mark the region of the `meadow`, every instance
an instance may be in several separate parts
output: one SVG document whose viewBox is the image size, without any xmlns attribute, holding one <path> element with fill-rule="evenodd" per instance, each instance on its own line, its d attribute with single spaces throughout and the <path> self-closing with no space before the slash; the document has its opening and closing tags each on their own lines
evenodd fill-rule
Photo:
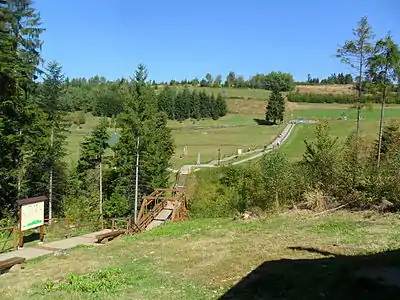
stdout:
<svg viewBox="0 0 400 300">
<path fill-rule="evenodd" d="M 269 95 L 269 91 L 253 89 L 203 88 L 199 88 L 215 94 L 223 93 L 227 99 L 228 109 L 228 115 L 218 120 L 186 120 L 182 122 L 168 121 L 177 147 L 171 163 L 173 167 L 177 168 L 183 165 L 196 163 L 199 152 L 201 163 L 205 163 L 218 158 L 218 149 L 220 149 L 221 158 L 235 154 L 239 148 L 244 150 L 262 147 L 270 143 L 279 133 L 285 125 L 271 126 L 259 125 L 256 120 L 263 120 L 266 103 Z M 332 134 L 344 140 L 356 127 L 356 109 L 347 104 L 327 104 L 293 103 L 287 102 L 285 121 L 297 119 L 329 120 Z M 80 144 L 98 122 L 99 119 L 87 114 L 85 123 L 80 126 L 72 125 L 68 136 L 67 145 L 68 156 L 67 160 L 69 164 L 75 164 L 79 156 Z M 304 125 L 297 125 L 291 136 L 281 149 L 292 159 L 300 158 L 304 150 L 304 139 L 312 139 L 314 125 Z M 379 126 L 379 117 L 380 113 L 378 105 L 371 105 L 362 110 L 361 130 L 363 135 L 371 139 L 376 139 Z M 330 86 L 301 86 L 295 87 L 301 91 L 321 93 L 325 92 L 336 93 L 342 93 L 351 90 L 349 86 L 334 85 Z M 386 108 L 385 112 L 386 124 L 400 118 L 400 106 L 392 105 Z M 183 156 L 183 148 L 187 146 L 187 155 Z M 349 120 L 343 120 L 344 115 Z M 108 132 L 113 133 L 111 127 Z"/>
<path fill-rule="evenodd" d="M 330 132 L 332 136 L 338 137 L 339 141 L 344 141 L 348 136 L 356 131 L 356 123 L 357 110 L 347 105 L 341 107 L 337 105 L 319 104 L 321 105 L 302 104 L 302 109 L 293 110 L 293 118 L 298 119 L 309 119 L 321 121 L 325 120 L 329 122 Z M 289 159 L 299 159 L 305 151 L 305 140 L 313 141 L 315 124 L 302 124 L 296 126 L 287 142 L 283 144 L 280 151 L 286 154 Z M 362 137 L 368 140 L 372 141 L 378 138 L 380 110 L 377 105 L 369 109 L 364 109 L 361 111 L 360 132 Z M 385 124 L 387 125 L 391 123 L 400 121 L 400 106 L 393 105 L 385 108 Z M 347 116 L 347 121 L 343 118 Z M 306 109 L 307 106 L 311 109 Z"/>
<path fill-rule="evenodd" d="M 316 217 L 312 212 L 296 211 L 251 221 L 225 219 L 198 219 L 182 222 L 170 223 L 139 235 L 122 237 L 106 245 L 81 247 L 68 251 L 67 255 L 46 257 L 29 261 L 19 273 L 1 275 L 0 290 L 3 299 L 179 299 L 366 299 L 398 299 L 399 288 L 380 286 L 378 282 L 390 281 L 394 273 L 389 273 L 388 269 L 400 266 L 398 251 L 400 236 L 397 229 L 400 224 L 398 215 L 382 215 L 372 212 L 340 212 Z M 245 278 L 253 270 L 253 277 Z"/>
</svg>

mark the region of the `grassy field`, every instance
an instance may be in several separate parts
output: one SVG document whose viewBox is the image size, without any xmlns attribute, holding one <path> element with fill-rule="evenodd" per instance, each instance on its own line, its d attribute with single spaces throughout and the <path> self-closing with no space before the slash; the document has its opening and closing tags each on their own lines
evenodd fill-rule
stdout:
<svg viewBox="0 0 400 300">
<path fill-rule="evenodd" d="M 231 114 L 216 121 L 210 120 L 205 120 L 197 121 L 187 120 L 183 122 L 171 121 L 169 123 L 176 145 L 176 151 L 172 161 L 173 167 L 179 167 L 184 164 L 189 163 L 196 163 L 198 152 L 201 152 L 201 162 L 205 163 L 218 158 L 218 148 L 220 148 L 221 154 L 221 158 L 237 153 L 238 148 L 246 149 L 251 148 L 261 147 L 273 140 L 280 132 L 283 126 L 268 126 L 258 125 L 255 119 L 263 119 L 264 115 L 247 115 Z M 75 164 L 79 157 L 80 145 L 86 136 L 90 135 L 91 130 L 96 126 L 98 119 L 88 114 L 86 118 L 86 123 L 80 126 L 72 125 L 67 139 L 68 163 Z M 186 144 L 188 151 L 186 157 L 181 157 Z M 112 129 L 110 129 L 110 134 L 112 133 Z"/>
<path fill-rule="evenodd" d="M 201 219 L 168 224 L 137 236 L 122 238 L 101 246 L 82 247 L 69 251 L 68 255 L 43 258 L 27 263 L 19 273 L 3 275 L 0 280 L 0 291 L 3 299 L 200 299 L 392 299 L 398 299 L 399 288 L 379 286 L 376 280 L 362 278 L 369 276 L 380 276 L 380 282 L 389 281 L 388 274 L 398 280 L 396 269 L 390 273 L 384 267 L 394 268 L 400 265 L 398 249 L 400 245 L 400 236 L 397 229 L 400 225 L 399 215 L 380 215 L 370 212 L 357 213 L 339 212 L 331 215 L 315 217 L 311 212 L 290 212 L 263 220 L 245 221 L 225 219 Z M 383 254 L 373 255 L 377 252 L 390 251 Z M 254 275 L 244 279 L 252 271 Z"/>
<path fill-rule="evenodd" d="M 202 88 L 214 94 L 222 93 L 227 99 L 229 114 L 217 121 L 209 120 L 196 121 L 188 120 L 181 123 L 173 121 L 169 123 L 172 130 L 176 146 L 176 152 L 173 158 L 172 163 L 175 168 L 187 163 L 195 163 L 197 159 L 197 153 L 201 152 L 201 163 L 208 162 L 218 157 L 218 148 L 221 148 L 221 157 L 228 156 L 237 152 L 238 148 L 245 149 L 259 147 L 269 143 L 284 126 L 271 127 L 258 125 L 254 119 L 264 119 L 264 113 L 269 91 L 252 89 Z M 286 121 L 293 118 L 322 119 L 327 119 L 331 120 L 332 134 L 345 138 L 355 127 L 356 110 L 350 108 L 350 105 L 328 104 L 287 103 Z M 69 154 L 67 160 L 70 164 L 75 164 L 79 156 L 80 144 L 97 123 L 98 119 L 88 114 L 86 118 L 86 123 L 80 127 L 72 125 L 68 140 L 67 150 Z M 304 149 L 303 140 L 312 136 L 313 125 L 301 125 L 294 129 L 293 135 L 283 147 L 283 151 L 293 158 L 300 157 Z M 378 129 L 379 110 L 376 105 L 372 110 L 363 110 L 362 131 L 370 137 L 375 137 Z M 351 86 L 335 85 L 327 86 L 296 86 L 301 92 L 324 93 L 341 93 L 352 92 Z M 400 118 L 400 106 L 387 107 L 386 114 L 387 119 Z M 348 121 L 337 120 L 345 113 L 349 119 Z M 186 157 L 182 157 L 183 149 L 187 145 L 188 153 Z"/>
<path fill-rule="evenodd" d="M 173 161 L 174 167 L 177 167 L 187 163 L 196 163 L 198 151 L 201 153 L 201 162 L 205 163 L 218 158 L 218 148 L 220 148 L 221 154 L 221 158 L 237 153 L 237 149 L 241 148 L 244 150 L 257 148 L 269 144 L 279 133 L 282 129 L 284 125 L 276 126 L 270 126 L 258 125 L 254 119 L 263 119 L 263 115 L 258 116 L 242 115 L 229 115 L 216 121 L 208 120 L 199 121 L 194 124 L 189 120 L 182 123 L 174 122 L 170 122 L 170 126 L 175 140 L 176 150 Z M 185 145 L 187 145 L 187 155 L 181 158 Z"/>
<path fill-rule="evenodd" d="M 304 119 L 328 120 L 332 135 L 338 137 L 341 141 L 345 140 L 347 136 L 356 130 L 356 117 L 357 113 L 356 109 L 345 106 L 340 109 L 337 105 L 326 109 L 323 107 L 329 105 L 320 105 L 319 108 L 314 105 L 309 105 L 309 109 L 305 109 L 306 105 L 304 103 L 302 109 L 294 110 L 293 113 L 293 118 Z M 282 145 L 281 150 L 284 153 L 291 159 L 297 159 L 301 157 L 304 152 L 305 148 L 304 140 L 313 140 L 313 131 L 316 125 L 314 124 L 304 124 L 295 126 L 291 136 L 286 143 Z M 372 141 L 378 137 L 380 111 L 379 107 L 374 107 L 370 110 L 363 110 L 361 114 L 362 118 L 360 125 L 361 134 L 365 138 Z M 385 109 L 385 125 L 400 120 L 400 106 L 392 106 Z M 350 119 L 346 120 L 339 120 L 342 116 L 343 113 Z"/>
</svg>

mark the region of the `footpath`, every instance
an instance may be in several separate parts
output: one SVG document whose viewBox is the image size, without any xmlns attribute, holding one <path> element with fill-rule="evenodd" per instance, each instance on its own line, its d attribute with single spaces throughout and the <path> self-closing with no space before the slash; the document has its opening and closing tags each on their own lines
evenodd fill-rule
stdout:
<svg viewBox="0 0 400 300">
<path fill-rule="evenodd" d="M 96 235 L 106 233 L 112 231 L 109 229 L 106 229 L 96 232 L 89 233 L 84 235 L 78 236 L 56 241 L 40 244 L 33 246 L 26 247 L 13 251 L 0 254 L 0 261 L 8 259 L 15 257 L 20 257 L 24 258 L 28 260 L 43 256 L 57 253 L 62 252 L 67 249 L 71 249 L 80 245 L 91 245 L 95 244 L 96 240 Z"/>
</svg>

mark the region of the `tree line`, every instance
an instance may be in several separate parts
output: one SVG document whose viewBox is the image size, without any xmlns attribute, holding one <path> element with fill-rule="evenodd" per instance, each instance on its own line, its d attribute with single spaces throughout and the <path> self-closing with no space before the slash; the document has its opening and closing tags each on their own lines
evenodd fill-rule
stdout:
<svg viewBox="0 0 400 300">
<path fill-rule="evenodd" d="M 321 79 L 317 77 L 312 77 L 311 74 L 308 74 L 306 82 L 296 82 L 297 85 L 329 85 L 333 84 L 346 85 L 353 84 L 354 82 L 353 77 L 351 74 L 337 73 L 339 74 L 334 73 L 330 75 L 327 78 Z"/>
<path fill-rule="evenodd" d="M 166 113 L 169 119 L 174 120 L 182 121 L 190 118 L 198 120 L 205 118 L 211 118 L 215 120 L 227 114 L 227 104 L 219 93 L 215 98 L 214 94 L 207 94 L 204 90 L 198 91 L 185 88 L 183 90 L 171 89 L 168 85 L 159 92 L 157 99 L 158 99 L 158 106 L 159 110 Z"/>
<path fill-rule="evenodd" d="M 219 74 L 214 77 L 209 73 L 206 74 L 204 78 L 200 80 L 197 78 L 190 80 L 186 79 L 181 81 L 172 80 L 168 82 L 163 82 L 157 83 L 153 80 L 152 85 L 167 85 L 174 86 L 181 85 L 185 86 L 188 85 L 196 87 L 198 86 L 203 87 L 216 87 L 239 88 L 248 88 L 272 90 L 278 90 L 282 92 L 292 91 L 295 86 L 295 83 L 293 77 L 290 73 L 280 72 L 272 72 L 265 74 L 258 74 L 251 76 L 246 80 L 242 75 L 238 75 L 231 70 L 223 82 L 221 74 Z"/>
</svg>

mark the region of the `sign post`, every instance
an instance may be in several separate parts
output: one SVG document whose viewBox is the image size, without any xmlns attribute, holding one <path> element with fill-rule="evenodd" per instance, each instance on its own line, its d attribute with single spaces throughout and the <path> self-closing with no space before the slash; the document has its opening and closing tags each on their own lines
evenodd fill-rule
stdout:
<svg viewBox="0 0 400 300">
<path fill-rule="evenodd" d="M 46 195 L 37 197 L 22 199 L 16 201 L 19 206 L 19 247 L 23 248 L 23 237 L 24 231 L 35 228 L 40 227 L 40 241 L 43 241 L 44 235 L 44 207 L 45 207 L 44 203 L 47 199 Z"/>
</svg>

